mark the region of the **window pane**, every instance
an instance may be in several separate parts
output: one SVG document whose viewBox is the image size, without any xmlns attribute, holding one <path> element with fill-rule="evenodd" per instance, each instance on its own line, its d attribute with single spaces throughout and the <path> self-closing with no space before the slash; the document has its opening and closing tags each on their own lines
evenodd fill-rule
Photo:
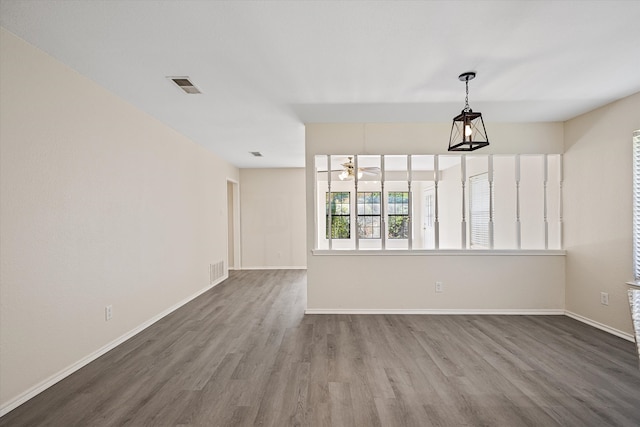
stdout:
<svg viewBox="0 0 640 427">
<path fill-rule="evenodd" d="M 359 238 L 364 239 L 368 238 L 372 238 L 372 229 L 369 217 L 358 217 L 358 228 Z"/>
<path fill-rule="evenodd" d="M 408 225 L 409 212 L 408 211 L 408 192 L 388 192 L 388 211 L 389 215 L 388 234 L 389 239 L 408 239 L 409 234 Z"/>
<path fill-rule="evenodd" d="M 380 198 L 380 192 L 358 192 L 358 200 L 362 200 L 363 205 L 358 204 L 358 216 L 357 220 L 358 228 L 358 237 L 362 239 L 380 239 L 380 206 L 379 202 Z"/>
<path fill-rule="evenodd" d="M 350 192 L 332 192 L 330 197 L 331 201 L 330 205 L 331 213 L 331 239 L 350 239 Z M 329 216 L 327 213 L 326 217 L 327 229 L 328 231 Z M 326 236 L 327 240 L 329 236 L 327 230 Z M 329 195 L 327 193 L 327 199 L 329 199 Z"/>
<path fill-rule="evenodd" d="M 350 239 L 350 218 L 345 216 L 334 216 L 332 219 L 331 229 L 332 227 L 332 239 Z"/>
<path fill-rule="evenodd" d="M 408 216 L 402 215 L 389 215 L 389 239 L 408 239 Z"/>
</svg>

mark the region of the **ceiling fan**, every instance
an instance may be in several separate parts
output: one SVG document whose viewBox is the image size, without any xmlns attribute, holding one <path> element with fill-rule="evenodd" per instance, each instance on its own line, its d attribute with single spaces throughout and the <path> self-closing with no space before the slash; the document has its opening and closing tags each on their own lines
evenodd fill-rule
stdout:
<svg viewBox="0 0 640 427">
<path fill-rule="evenodd" d="M 343 169 L 339 170 L 332 170 L 332 172 L 340 172 L 338 176 L 340 180 L 354 179 L 355 175 L 355 166 L 353 162 L 353 157 L 349 155 L 347 163 L 342 163 Z M 364 175 L 375 176 L 379 175 L 380 171 L 380 167 L 357 167 L 357 173 L 358 179 L 361 179 Z"/>
</svg>

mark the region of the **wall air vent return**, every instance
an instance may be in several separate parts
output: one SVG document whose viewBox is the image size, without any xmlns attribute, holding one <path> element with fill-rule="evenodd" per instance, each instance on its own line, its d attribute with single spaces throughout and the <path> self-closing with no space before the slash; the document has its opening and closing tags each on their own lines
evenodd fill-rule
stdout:
<svg viewBox="0 0 640 427">
<path fill-rule="evenodd" d="M 178 87 L 182 90 L 188 94 L 200 94 L 201 92 L 189 79 L 189 77 L 166 77 L 169 79 Z"/>
<path fill-rule="evenodd" d="M 210 283 L 212 284 L 217 282 L 223 277 L 225 273 L 224 268 L 224 261 L 219 261 L 219 262 L 212 264 L 211 263 L 209 269 L 210 279 Z"/>
</svg>

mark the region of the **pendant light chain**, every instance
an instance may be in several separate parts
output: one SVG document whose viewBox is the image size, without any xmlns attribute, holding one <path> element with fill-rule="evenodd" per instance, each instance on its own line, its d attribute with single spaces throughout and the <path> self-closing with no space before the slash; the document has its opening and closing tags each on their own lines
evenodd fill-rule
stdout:
<svg viewBox="0 0 640 427">
<path fill-rule="evenodd" d="M 464 111 L 470 111 L 468 100 L 469 91 L 468 86 L 469 79 L 467 78 L 465 81 L 466 89 L 465 106 Z"/>
</svg>

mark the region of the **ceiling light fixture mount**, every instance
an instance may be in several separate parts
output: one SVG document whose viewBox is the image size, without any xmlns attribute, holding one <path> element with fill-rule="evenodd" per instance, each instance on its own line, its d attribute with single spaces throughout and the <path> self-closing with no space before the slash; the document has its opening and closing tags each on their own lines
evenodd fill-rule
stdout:
<svg viewBox="0 0 640 427">
<path fill-rule="evenodd" d="M 450 137 L 448 151 L 473 151 L 489 145 L 487 135 L 481 112 L 473 112 L 469 105 L 468 100 L 469 89 L 468 88 L 469 81 L 476 77 L 476 73 L 471 71 L 459 75 L 459 80 L 465 82 L 466 89 L 465 106 L 459 115 L 453 118 L 453 122 Z"/>
</svg>

